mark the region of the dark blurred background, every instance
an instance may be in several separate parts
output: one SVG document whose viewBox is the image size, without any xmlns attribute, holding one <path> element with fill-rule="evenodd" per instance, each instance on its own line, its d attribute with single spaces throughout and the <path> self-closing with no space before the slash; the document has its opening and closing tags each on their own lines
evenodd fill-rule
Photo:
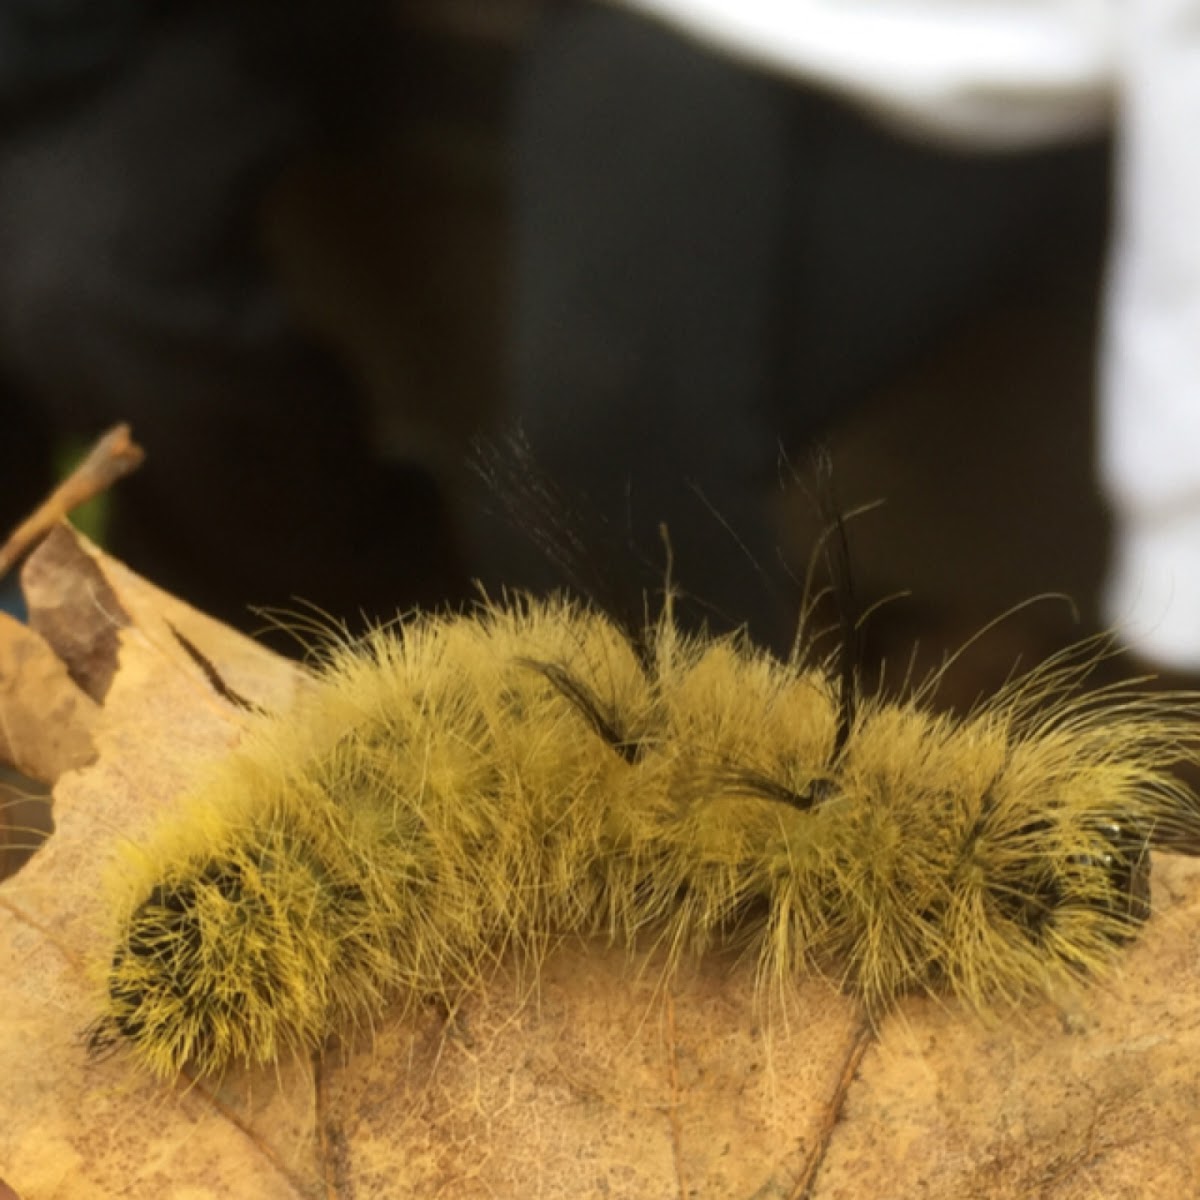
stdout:
<svg viewBox="0 0 1200 1200">
<path fill-rule="evenodd" d="M 869 622 L 875 652 L 899 663 L 919 641 L 921 662 L 932 665 L 988 622 L 1038 594 L 1048 596 L 1004 621 L 966 659 L 958 691 L 966 695 L 1002 676 L 1019 655 L 1026 663 L 1092 630 L 1107 541 L 1106 514 L 1093 471 L 1093 376 L 1104 229 L 1092 226 L 1047 251 L 1044 267 L 977 314 L 827 436 L 834 462 L 838 500 L 845 508 L 883 502 L 850 524 L 855 572 L 864 603 L 893 596 Z M 404 449 L 417 441 L 454 457 L 480 422 L 503 410 L 506 253 L 506 99 L 512 65 L 538 5 L 535 0 L 496 0 L 486 5 L 407 0 L 395 10 L 406 40 L 405 117 L 395 136 L 376 156 L 356 162 L 310 161 L 279 182 L 265 219 L 273 254 L 295 300 L 314 325 L 337 342 L 368 379 L 389 444 Z M 780 494 L 802 563 L 823 519 L 799 489 Z"/>
<path fill-rule="evenodd" d="M 364 90 L 370 117 L 351 130 L 285 132 L 258 194 L 254 234 L 295 325 L 318 348 L 319 368 L 261 373 L 262 387 L 281 391 L 272 411 L 286 414 L 302 389 L 329 370 L 345 372 L 347 393 L 360 398 L 372 453 L 398 468 L 352 504 L 274 503 L 269 486 L 254 496 L 264 511 L 246 516 L 258 544 L 303 542 L 306 523 L 324 522 L 358 553 L 364 542 L 390 565 L 384 572 L 362 571 L 324 550 L 291 574 L 282 556 L 278 575 L 244 584 L 251 574 L 223 545 L 241 522 L 221 500 L 226 469 L 253 473 L 267 446 L 252 429 L 245 464 L 221 465 L 229 446 L 208 447 L 192 482 L 211 496 L 198 510 L 208 532 L 196 535 L 157 498 L 176 455 L 140 403 L 79 403 L 76 432 L 89 435 L 108 418 L 129 417 L 151 456 L 141 478 L 122 484 L 114 498 L 113 547 L 146 574 L 230 619 L 254 626 L 245 605 L 306 597 L 336 612 L 386 610 L 463 595 L 472 569 L 456 535 L 464 456 L 472 436 L 504 412 L 508 286 L 508 101 L 514 64 L 540 5 L 536 0 L 393 0 L 377 7 L 388 36 L 377 44 L 382 82 Z M 917 641 L 922 663 L 933 663 L 997 615 L 1039 593 L 1069 596 L 1024 607 L 987 636 L 963 663 L 962 696 L 993 685 L 1019 656 L 1026 662 L 1091 630 L 1106 544 L 1106 517 L 1093 475 L 1093 369 L 1103 228 L 1083 226 L 1044 251 L 1044 261 L 1022 283 L 968 318 L 828 434 L 842 507 L 884 502 L 850 524 L 853 556 L 862 603 L 893 595 L 868 624 L 873 654 L 899 662 Z M 0 434 L 0 510 L 9 524 L 37 500 L 40 445 L 14 420 Z M 810 500 L 795 489 L 783 495 L 793 554 L 802 562 L 822 523 Z M 3 196 L 22 185 L 11 156 L 0 159 L 0 245 L 11 208 Z M 26 354 L 54 348 L 54 327 L 18 333 Z M 37 396 L 18 382 L 10 394 Z"/>
</svg>

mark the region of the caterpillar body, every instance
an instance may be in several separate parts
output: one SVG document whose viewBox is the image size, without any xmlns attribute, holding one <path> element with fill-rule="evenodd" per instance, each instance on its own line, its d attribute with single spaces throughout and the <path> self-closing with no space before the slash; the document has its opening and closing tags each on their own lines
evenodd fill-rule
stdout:
<svg viewBox="0 0 1200 1200">
<path fill-rule="evenodd" d="M 241 744 L 129 862 L 101 1017 L 90 1034 L 95 1049 L 122 1043 L 156 1075 L 209 1074 L 319 1048 L 329 1036 L 439 995 L 451 1002 L 502 954 L 542 955 L 559 936 L 600 935 L 631 946 L 647 933 L 665 943 L 671 967 L 718 944 L 736 943 L 756 957 L 763 988 L 784 987 L 801 972 L 827 972 L 878 1017 L 906 992 L 948 993 L 978 1008 L 1046 993 L 1105 967 L 1149 915 L 1149 851 L 1200 849 L 1200 805 L 1169 768 L 1193 753 L 1198 726 L 1183 704 L 1119 689 L 1083 692 L 1086 662 L 1056 659 L 958 719 L 931 711 L 920 688 L 902 700 L 860 694 L 832 661 L 774 657 L 737 635 L 714 638 L 683 633 L 667 609 L 634 636 L 605 615 L 563 598 L 486 605 L 472 615 L 424 616 L 333 649 L 292 713 L 254 717 Z"/>
</svg>

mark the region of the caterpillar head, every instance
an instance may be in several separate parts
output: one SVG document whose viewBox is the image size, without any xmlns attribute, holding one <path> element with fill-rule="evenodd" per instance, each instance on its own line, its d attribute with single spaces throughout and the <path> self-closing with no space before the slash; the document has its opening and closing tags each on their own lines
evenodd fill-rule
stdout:
<svg viewBox="0 0 1200 1200">
<path fill-rule="evenodd" d="M 1055 990 L 1101 971 L 1119 949 L 1134 939 L 1150 915 L 1150 835 L 1135 813 L 1095 810 L 1082 818 L 1051 809 L 1044 815 L 986 840 L 980 852 L 984 869 L 960 880 L 961 892 L 951 904 L 943 928 L 949 935 L 945 957 L 939 954 L 930 982 L 939 988 L 949 981 L 953 991 L 983 1008 L 1001 999 Z"/>
<path fill-rule="evenodd" d="M 1034 939 L 1044 938 L 1055 923 L 1073 910 L 1091 920 L 1098 938 L 1119 946 L 1133 939 L 1150 914 L 1150 857 L 1148 837 L 1129 816 L 1105 815 L 1092 817 L 1082 828 L 1088 840 L 1070 853 L 1058 853 L 1052 823 L 1048 820 L 1033 821 L 1024 831 L 1034 840 L 1046 839 L 1048 854 L 1028 866 L 1024 891 L 1006 888 L 1001 881 L 991 889 L 998 911 L 1025 928 Z"/>
</svg>

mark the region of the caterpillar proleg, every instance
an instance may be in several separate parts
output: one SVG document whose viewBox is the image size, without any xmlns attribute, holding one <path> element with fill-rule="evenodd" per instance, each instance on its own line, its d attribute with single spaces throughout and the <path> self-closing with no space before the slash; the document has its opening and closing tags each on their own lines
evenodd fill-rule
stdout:
<svg viewBox="0 0 1200 1200">
<path fill-rule="evenodd" d="M 422 616 L 333 648 L 292 712 L 251 715 L 244 740 L 146 845 L 130 853 L 95 1047 L 122 1043 L 156 1075 L 211 1074 L 319 1048 L 332 1034 L 372 1023 L 381 1013 L 470 989 L 501 954 L 542 955 L 555 937 L 596 934 L 630 946 L 644 935 L 663 940 L 671 964 L 729 943 L 756 957 L 763 989 L 784 988 L 802 972 L 825 972 L 880 1017 L 905 993 L 947 994 L 977 1009 L 1048 993 L 1105 969 L 1148 916 L 1150 851 L 1200 852 L 1200 804 L 1170 769 L 1193 754 L 1200 728 L 1185 704 L 1117 688 L 1083 691 L 1089 654 L 1059 656 L 960 718 L 933 712 L 920 689 L 901 699 L 857 693 L 837 664 L 798 651 L 785 662 L 738 637 L 684 633 L 670 606 L 633 636 L 605 615 L 567 599 L 510 599 L 462 616 Z"/>
</svg>

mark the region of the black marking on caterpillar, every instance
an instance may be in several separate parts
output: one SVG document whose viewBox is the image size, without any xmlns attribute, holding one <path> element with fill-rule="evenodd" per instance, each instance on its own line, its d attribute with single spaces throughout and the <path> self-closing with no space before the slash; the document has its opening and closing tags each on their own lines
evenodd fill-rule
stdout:
<svg viewBox="0 0 1200 1200">
<path fill-rule="evenodd" d="M 645 743 L 618 727 L 616 715 L 603 703 L 586 683 L 562 664 L 523 658 L 516 661 L 544 676 L 563 697 L 578 710 L 601 740 L 628 763 L 635 764 L 645 750 Z"/>
</svg>

